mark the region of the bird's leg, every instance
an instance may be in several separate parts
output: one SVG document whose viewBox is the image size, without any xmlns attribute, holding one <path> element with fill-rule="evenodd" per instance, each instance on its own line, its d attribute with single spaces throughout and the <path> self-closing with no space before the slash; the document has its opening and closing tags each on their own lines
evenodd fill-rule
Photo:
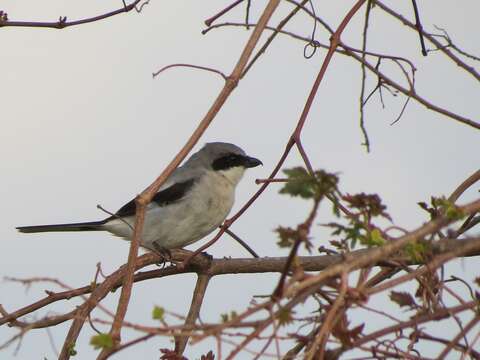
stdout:
<svg viewBox="0 0 480 360">
<path fill-rule="evenodd" d="M 157 255 L 161 257 L 162 261 L 157 264 L 157 265 L 161 266 L 166 264 L 168 262 L 172 262 L 172 255 L 170 250 L 157 244 L 156 242 L 153 242 L 153 248 L 155 249 L 152 249 Z"/>
</svg>

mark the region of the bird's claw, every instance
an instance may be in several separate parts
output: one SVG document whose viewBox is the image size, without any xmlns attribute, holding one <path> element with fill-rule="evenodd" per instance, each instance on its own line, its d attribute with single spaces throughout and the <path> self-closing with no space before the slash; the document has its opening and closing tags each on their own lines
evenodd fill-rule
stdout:
<svg viewBox="0 0 480 360">
<path fill-rule="evenodd" d="M 162 260 L 158 263 L 156 264 L 159 266 L 163 266 L 168 262 L 172 262 L 172 255 L 170 250 L 166 248 L 162 247 L 156 243 L 153 243 L 153 245 L 154 249 L 152 249 L 154 253 L 158 255 L 161 259 Z"/>
</svg>

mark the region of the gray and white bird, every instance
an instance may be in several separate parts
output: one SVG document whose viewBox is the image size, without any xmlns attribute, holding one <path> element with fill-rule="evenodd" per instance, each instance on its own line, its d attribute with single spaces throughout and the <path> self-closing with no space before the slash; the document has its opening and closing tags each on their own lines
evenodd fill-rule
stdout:
<svg viewBox="0 0 480 360">
<path fill-rule="evenodd" d="M 229 143 L 215 142 L 207 144 L 173 172 L 153 198 L 146 211 L 144 227 L 141 242 L 141 246 L 154 251 L 181 248 L 201 239 L 219 227 L 226 218 L 234 203 L 235 189 L 247 168 L 252 168 L 262 164 L 260 160 L 247 156 L 243 150 L 237 146 Z M 128 241 L 132 237 L 136 206 L 134 199 L 120 208 L 115 215 L 100 221 L 60 224 L 28 226 L 16 227 L 21 233 L 77 231 L 107 231 Z"/>
</svg>

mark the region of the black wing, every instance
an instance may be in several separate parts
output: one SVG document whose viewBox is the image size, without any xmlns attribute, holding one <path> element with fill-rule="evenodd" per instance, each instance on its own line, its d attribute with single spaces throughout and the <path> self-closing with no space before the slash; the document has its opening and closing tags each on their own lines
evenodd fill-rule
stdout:
<svg viewBox="0 0 480 360">
<path fill-rule="evenodd" d="M 191 189 L 195 182 L 195 179 L 191 179 L 186 181 L 177 183 L 159 192 L 153 197 L 152 202 L 155 202 L 158 206 L 162 207 L 180 200 L 185 196 L 189 189 Z M 122 217 L 131 216 L 135 215 L 136 209 L 135 198 L 120 208 L 116 213 L 114 217 Z"/>
</svg>

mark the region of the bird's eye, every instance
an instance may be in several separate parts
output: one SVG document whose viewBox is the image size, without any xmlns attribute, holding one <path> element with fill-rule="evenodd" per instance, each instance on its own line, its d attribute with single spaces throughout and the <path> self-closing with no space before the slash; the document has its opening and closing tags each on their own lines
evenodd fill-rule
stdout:
<svg viewBox="0 0 480 360">
<path fill-rule="evenodd" d="M 234 167 L 238 166 L 242 166 L 242 163 L 243 159 L 241 155 L 235 154 L 227 154 L 225 155 L 220 157 L 213 161 L 212 166 L 214 170 L 225 170 Z"/>
</svg>

